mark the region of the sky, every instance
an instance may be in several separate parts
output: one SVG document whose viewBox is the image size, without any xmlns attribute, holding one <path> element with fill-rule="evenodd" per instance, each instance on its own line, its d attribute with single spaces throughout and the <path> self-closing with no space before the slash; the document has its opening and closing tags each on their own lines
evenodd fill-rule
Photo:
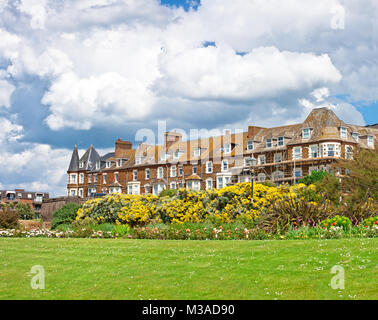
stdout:
<svg viewBox="0 0 378 320">
<path fill-rule="evenodd" d="M 48 191 L 52 197 L 66 194 L 67 170 L 73 147 L 77 143 L 81 155 L 92 143 L 101 154 L 113 150 L 116 138 L 137 142 L 136 133 L 142 129 L 157 131 L 158 121 L 166 121 L 166 129 L 247 129 L 248 125 L 275 126 L 302 122 L 314 107 L 329 106 L 345 122 L 358 125 L 378 123 L 378 0 L 232 0 L 79 0 L 0 0 L 0 189 L 23 188 L 32 191 Z"/>
</svg>

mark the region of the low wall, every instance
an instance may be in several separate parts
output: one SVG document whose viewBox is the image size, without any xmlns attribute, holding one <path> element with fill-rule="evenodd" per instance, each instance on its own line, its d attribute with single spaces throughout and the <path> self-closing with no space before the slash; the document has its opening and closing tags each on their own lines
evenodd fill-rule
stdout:
<svg viewBox="0 0 378 320">
<path fill-rule="evenodd" d="M 44 200 L 42 204 L 40 213 L 44 222 L 49 222 L 52 220 L 52 216 L 54 212 L 62 207 L 66 204 L 69 203 L 73 203 L 82 204 L 86 201 L 85 200 L 78 197 L 61 197 L 57 198 L 52 198 Z"/>
</svg>

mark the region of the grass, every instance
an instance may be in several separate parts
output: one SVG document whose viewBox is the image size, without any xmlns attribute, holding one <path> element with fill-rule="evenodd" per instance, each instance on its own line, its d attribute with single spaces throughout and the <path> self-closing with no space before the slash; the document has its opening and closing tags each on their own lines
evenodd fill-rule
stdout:
<svg viewBox="0 0 378 320">
<path fill-rule="evenodd" d="M 358 239 L 287 241 L 169 241 L 112 239 L 90 239 L 0 238 L 0 299 L 248 299 L 378 299 L 377 278 L 377 251 L 378 239 Z M 45 290 L 33 290 L 30 285 L 31 277 L 30 270 L 33 265 L 42 265 L 45 270 Z M 330 287 L 330 281 L 333 276 L 330 272 L 333 265 L 342 265 L 345 270 L 345 290 L 335 290 Z"/>
</svg>

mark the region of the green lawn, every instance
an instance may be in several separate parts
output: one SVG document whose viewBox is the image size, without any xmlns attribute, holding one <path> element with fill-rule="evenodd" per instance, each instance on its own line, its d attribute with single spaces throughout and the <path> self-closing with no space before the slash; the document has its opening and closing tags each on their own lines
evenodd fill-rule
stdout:
<svg viewBox="0 0 378 320">
<path fill-rule="evenodd" d="M 378 255 L 377 251 L 378 239 L 311 240 L 303 241 L 169 241 L 103 239 L 86 239 L 0 238 L 0 299 L 256 299 L 378 299 Z M 45 270 L 45 290 L 33 290 L 30 285 L 31 277 L 30 270 L 33 265 L 42 265 Z M 335 290 L 330 287 L 330 281 L 333 276 L 330 272 L 333 265 L 342 265 L 345 270 L 345 290 Z"/>
</svg>

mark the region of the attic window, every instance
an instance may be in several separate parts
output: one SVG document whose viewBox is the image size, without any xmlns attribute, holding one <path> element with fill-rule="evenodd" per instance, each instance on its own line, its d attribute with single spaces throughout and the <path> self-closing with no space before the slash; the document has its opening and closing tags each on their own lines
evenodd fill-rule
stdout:
<svg viewBox="0 0 378 320">
<path fill-rule="evenodd" d="M 177 159 L 175 160 L 179 159 L 180 155 L 179 149 L 178 151 L 177 149 L 174 153 L 174 159 Z"/>
<path fill-rule="evenodd" d="M 340 137 L 343 139 L 347 138 L 347 128 L 345 127 L 341 127 L 340 130 Z"/>
<path fill-rule="evenodd" d="M 223 149 L 223 152 L 226 154 L 231 152 L 231 144 L 229 143 L 225 145 Z"/>
<path fill-rule="evenodd" d="M 83 168 L 83 166 L 84 166 L 82 161 L 80 161 L 79 164 L 79 168 Z"/>
<path fill-rule="evenodd" d="M 254 146 L 253 142 L 254 141 L 250 140 L 248 141 L 247 142 L 247 150 L 253 150 Z"/>
<path fill-rule="evenodd" d="M 96 168 L 97 170 L 100 169 L 100 161 L 96 161 Z"/>
<path fill-rule="evenodd" d="M 266 148 L 271 148 L 273 144 L 272 143 L 272 139 L 270 138 L 269 137 L 266 141 Z"/>
<path fill-rule="evenodd" d="M 373 147 L 374 143 L 373 142 L 373 136 L 372 135 L 368 135 L 367 138 L 367 144 L 369 147 Z"/>
<path fill-rule="evenodd" d="M 201 149 L 199 148 L 195 148 L 194 151 L 194 155 L 195 157 L 199 157 L 201 153 Z"/>
<path fill-rule="evenodd" d="M 284 137 L 282 136 L 280 137 L 278 137 L 277 147 L 278 146 L 284 146 Z"/>
<path fill-rule="evenodd" d="M 306 128 L 302 129 L 302 139 L 309 139 L 310 137 L 310 128 Z"/>
<path fill-rule="evenodd" d="M 352 136 L 357 143 L 359 139 L 359 136 L 357 132 L 353 132 L 355 133 L 352 133 Z"/>
<path fill-rule="evenodd" d="M 108 168 L 112 167 L 111 166 L 111 161 L 107 161 L 106 166 Z"/>
<path fill-rule="evenodd" d="M 135 160 L 135 164 L 137 165 L 141 164 L 141 157 L 136 157 Z"/>
</svg>

